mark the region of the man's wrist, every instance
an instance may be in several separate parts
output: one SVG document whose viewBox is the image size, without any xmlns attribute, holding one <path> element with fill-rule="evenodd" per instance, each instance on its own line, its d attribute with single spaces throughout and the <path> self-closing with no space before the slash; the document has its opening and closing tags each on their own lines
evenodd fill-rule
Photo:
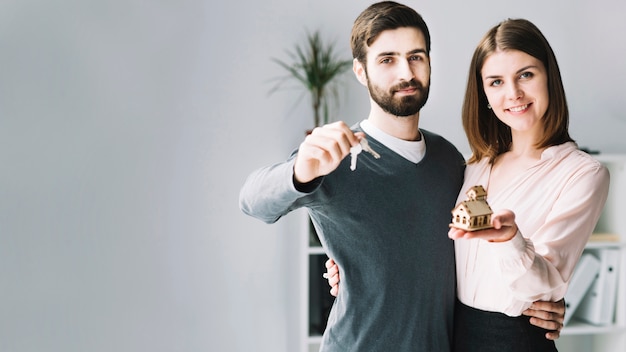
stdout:
<svg viewBox="0 0 626 352">
<path fill-rule="evenodd" d="M 296 190 L 303 193 L 310 193 L 314 191 L 321 184 L 323 177 L 321 176 L 314 179 L 308 182 L 299 182 L 294 175 L 292 178 L 293 183 Z"/>
</svg>

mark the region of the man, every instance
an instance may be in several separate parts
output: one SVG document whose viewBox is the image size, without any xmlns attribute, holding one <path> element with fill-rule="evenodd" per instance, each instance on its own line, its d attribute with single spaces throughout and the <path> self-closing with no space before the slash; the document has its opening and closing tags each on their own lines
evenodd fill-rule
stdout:
<svg viewBox="0 0 626 352">
<path fill-rule="evenodd" d="M 287 161 L 255 171 L 249 177 L 240 193 L 240 207 L 245 213 L 271 223 L 292 210 L 307 207 L 327 254 L 341 267 L 342 287 L 331 312 L 320 351 L 450 351 L 455 299 L 455 271 L 453 242 L 447 237 L 450 214 L 463 181 L 464 159 L 452 144 L 436 134 L 418 128 L 419 114 L 428 97 L 430 82 L 430 38 L 428 28 L 420 15 L 410 8 L 394 2 L 380 2 L 370 6 L 359 15 L 353 26 L 351 43 L 354 59 L 353 70 L 359 82 L 368 87 L 371 106 L 369 116 L 352 130 L 342 121 L 314 129 Z M 350 167 L 350 158 L 345 158 L 363 137 L 380 156 L 379 160 L 366 152 L 358 154 L 354 171 Z"/>
</svg>

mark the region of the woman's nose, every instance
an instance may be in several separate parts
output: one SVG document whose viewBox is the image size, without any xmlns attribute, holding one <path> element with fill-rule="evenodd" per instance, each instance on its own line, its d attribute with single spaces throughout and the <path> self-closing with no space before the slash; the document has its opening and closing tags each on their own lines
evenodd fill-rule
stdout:
<svg viewBox="0 0 626 352">
<path fill-rule="evenodd" d="M 507 93 L 509 99 L 512 100 L 516 100 L 522 97 L 523 96 L 523 92 L 519 84 L 513 84 L 509 85 L 509 89 Z"/>
</svg>

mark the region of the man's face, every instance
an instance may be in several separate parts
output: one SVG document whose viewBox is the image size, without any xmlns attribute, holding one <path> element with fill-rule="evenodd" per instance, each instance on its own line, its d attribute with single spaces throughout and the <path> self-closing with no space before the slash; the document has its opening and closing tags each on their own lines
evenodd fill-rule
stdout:
<svg viewBox="0 0 626 352">
<path fill-rule="evenodd" d="M 429 58 L 426 52 L 425 40 L 422 32 L 414 28 L 402 27 L 394 30 L 388 30 L 381 33 L 368 49 L 367 60 L 367 70 L 364 72 L 371 98 L 387 113 L 397 116 L 411 116 L 419 112 L 428 99 L 430 82 L 430 65 Z"/>
</svg>

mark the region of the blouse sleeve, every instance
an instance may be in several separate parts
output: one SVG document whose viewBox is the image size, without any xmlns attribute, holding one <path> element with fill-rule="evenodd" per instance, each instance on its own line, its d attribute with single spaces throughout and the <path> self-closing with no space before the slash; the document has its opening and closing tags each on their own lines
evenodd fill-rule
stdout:
<svg viewBox="0 0 626 352">
<path fill-rule="evenodd" d="M 499 263 L 503 277 L 515 298 L 529 302 L 540 300 L 557 300 L 563 298 L 567 290 L 568 283 L 577 262 L 599 218 L 608 195 L 609 181 L 609 171 L 599 163 L 597 167 L 573 176 L 560 194 L 543 223 L 535 233 L 522 235 L 519 231 L 511 241 L 496 243 L 488 243 L 490 250 Z M 516 214 L 516 216 L 531 216 L 534 214 Z"/>
</svg>

